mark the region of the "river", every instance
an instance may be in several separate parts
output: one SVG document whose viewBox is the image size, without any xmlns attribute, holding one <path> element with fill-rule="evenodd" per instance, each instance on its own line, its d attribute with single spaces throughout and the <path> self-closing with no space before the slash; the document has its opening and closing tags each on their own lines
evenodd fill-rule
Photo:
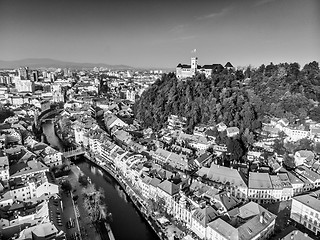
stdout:
<svg viewBox="0 0 320 240">
<path fill-rule="evenodd" d="M 102 188 L 105 194 L 105 203 L 113 217 L 113 222 L 111 223 L 111 227 L 116 240 L 146 240 L 159 239 L 148 224 L 138 212 L 131 201 L 127 197 L 117 182 L 112 177 L 89 162 L 83 157 L 78 159 L 76 163 L 86 176 L 90 177 L 97 189 Z M 54 132 L 54 128 L 52 123 L 46 123 L 42 125 L 43 131 L 47 138 L 47 140 L 52 146 L 63 150 L 63 146 L 59 139 L 56 136 Z"/>
</svg>

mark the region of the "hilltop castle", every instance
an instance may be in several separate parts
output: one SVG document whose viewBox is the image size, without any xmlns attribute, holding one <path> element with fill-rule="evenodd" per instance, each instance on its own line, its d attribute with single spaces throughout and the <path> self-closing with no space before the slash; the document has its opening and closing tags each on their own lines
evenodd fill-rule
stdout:
<svg viewBox="0 0 320 240">
<path fill-rule="evenodd" d="M 176 68 L 176 75 L 178 79 L 182 79 L 190 77 L 192 77 L 197 73 L 204 73 L 206 77 L 210 77 L 213 72 L 215 71 L 219 71 L 225 68 L 229 69 L 234 67 L 232 65 L 229 61 L 224 67 L 220 64 L 203 65 L 203 66 L 198 65 L 198 58 L 196 57 L 192 57 L 191 60 L 191 65 L 183 64 L 179 63 L 177 67 Z"/>
</svg>

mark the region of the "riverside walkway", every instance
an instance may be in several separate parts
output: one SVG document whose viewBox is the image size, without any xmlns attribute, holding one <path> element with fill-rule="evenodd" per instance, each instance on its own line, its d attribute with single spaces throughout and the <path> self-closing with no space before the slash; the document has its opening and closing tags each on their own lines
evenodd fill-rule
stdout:
<svg viewBox="0 0 320 240">
<path fill-rule="evenodd" d="M 132 202 L 136 208 L 141 214 L 146 221 L 147 221 L 149 225 L 161 240 L 166 240 L 168 239 L 162 231 L 161 227 L 158 222 L 154 219 L 150 219 L 150 217 L 148 214 L 146 206 L 144 201 L 139 195 L 135 189 L 121 176 L 121 174 L 115 172 L 115 169 L 110 168 L 107 164 L 103 165 L 102 165 L 98 163 L 102 161 L 101 160 L 97 161 L 100 157 L 96 155 L 95 156 L 91 156 L 89 157 L 90 154 L 86 153 L 85 156 L 87 160 L 91 162 L 105 171 L 114 178 L 123 189 Z"/>
</svg>

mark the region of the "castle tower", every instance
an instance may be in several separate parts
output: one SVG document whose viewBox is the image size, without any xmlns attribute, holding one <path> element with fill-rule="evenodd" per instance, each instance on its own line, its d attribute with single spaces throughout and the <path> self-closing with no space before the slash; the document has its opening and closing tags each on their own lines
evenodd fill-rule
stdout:
<svg viewBox="0 0 320 240">
<path fill-rule="evenodd" d="M 197 64 L 198 58 L 196 57 L 192 57 L 191 60 L 191 72 L 192 76 L 194 76 L 197 70 Z"/>
</svg>

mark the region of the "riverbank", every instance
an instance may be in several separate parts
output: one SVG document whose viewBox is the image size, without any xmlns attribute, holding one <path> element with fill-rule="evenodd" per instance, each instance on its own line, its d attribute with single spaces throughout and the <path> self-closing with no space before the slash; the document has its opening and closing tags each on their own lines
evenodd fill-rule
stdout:
<svg viewBox="0 0 320 240">
<path fill-rule="evenodd" d="M 164 240 L 168 240 L 169 238 L 165 235 L 161 226 L 158 222 L 149 215 L 144 202 L 141 198 L 131 186 L 126 182 L 121 174 L 115 172 L 115 170 L 110 168 L 108 165 L 102 165 L 94 158 L 96 157 L 89 157 L 87 154 L 86 159 L 86 160 L 92 163 L 99 168 L 103 170 L 108 174 L 121 186 L 125 193 L 130 199 L 134 206 L 136 208 L 143 218 L 157 235 L 159 239 Z"/>
<path fill-rule="evenodd" d="M 81 195 L 81 191 L 82 187 L 79 185 L 78 178 L 78 169 L 73 165 L 70 166 L 70 161 L 65 158 L 64 163 L 69 165 L 71 170 L 69 175 L 62 177 L 57 180 L 67 179 L 70 183 L 74 191 L 72 194 L 77 195 L 78 198 L 77 201 L 73 201 L 72 197 L 66 195 L 62 192 L 61 196 L 66 207 L 67 207 L 64 212 L 65 216 L 65 222 L 72 218 L 77 220 L 79 224 L 79 233 L 81 233 L 81 240 L 114 240 L 114 238 L 101 237 L 101 235 L 106 235 L 107 230 L 102 228 L 106 226 L 94 226 L 86 216 L 88 214 L 85 210 L 83 206 L 83 200 Z M 59 137 L 57 135 L 55 131 L 53 122 L 42 123 L 41 129 L 46 136 L 48 141 L 49 145 L 61 151 L 66 147 Z M 67 229 L 67 234 L 71 236 L 75 229 Z"/>
<path fill-rule="evenodd" d="M 82 192 L 81 192 L 83 187 L 80 184 L 78 180 L 79 176 L 83 174 L 79 168 L 80 167 L 74 166 L 76 165 L 71 165 L 71 174 L 69 174 L 68 179 L 68 180 L 71 184 L 73 188 L 73 195 L 76 196 L 77 200 L 75 206 L 79 215 L 78 220 L 79 218 L 80 232 L 81 230 L 82 239 L 85 240 L 115 240 L 115 239 L 111 233 L 110 235 L 111 237 L 104 236 L 104 232 L 108 232 L 109 234 L 109 231 L 101 231 L 100 227 L 102 226 L 98 225 L 97 226 L 93 225 L 89 218 L 85 216 L 88 214 L 85 208 L 84 207 L 84 200 Z"/>
<path fill-rule="evenodd" d="M 141 218 L 146 224 L 146 226 L 149 226 L 159 239 L 165 240 L 169 238 L 166 236 L 168 235 L 163 233 L 164 228 L 154 219 L 150 216 L 147 210 L 145 205 L 146 205 L 144 200 L 140 198 L 139 194 L 138 194 L 134 191 L 137 191 L 131 187 L 121 176 L 116 174 L 112 169 L 104 168 L 98 164 L 93 159 L 88 156 L 87 156 L 86 160 L 91 162 L 96 166 L 100 168 L 103 170 L 115 180 L 124 191 L 127 197 L 129 197 L 134 207 Z M 57 120 L 54 125 L 54 130 L 58 139 L 66 145 L 68 145 L 64 147 L 67 147 L 70 143 L 66 142 L 61 138 L 63 138 L 63 134 L 61 130 L 61 126 Z M 157 239 L 155 238 L 150 238 L 153 239 Z"/>
</svg>

